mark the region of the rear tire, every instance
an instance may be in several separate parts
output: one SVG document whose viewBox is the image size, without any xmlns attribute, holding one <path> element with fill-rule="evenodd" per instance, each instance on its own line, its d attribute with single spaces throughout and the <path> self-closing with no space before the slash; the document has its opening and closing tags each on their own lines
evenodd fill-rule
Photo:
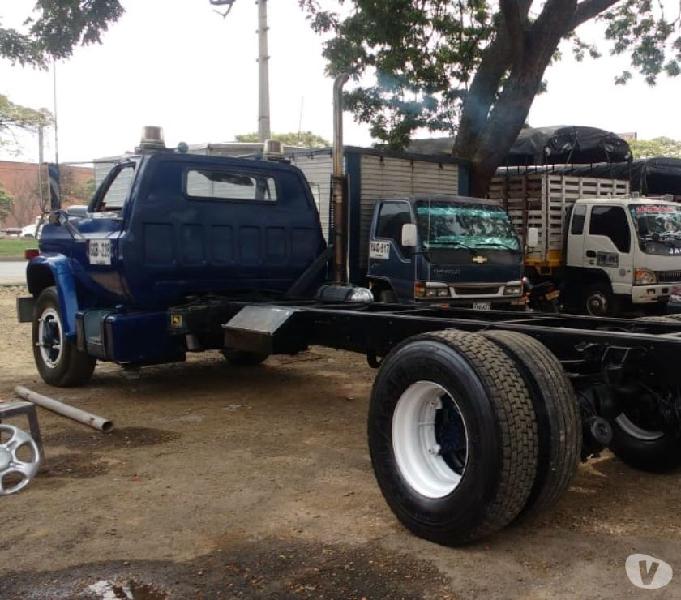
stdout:
<svg viewBox="0 0 681 600">
<path fill-rule="evenodd" d="M 58 387 L 76 387 L 84 384 L 91 379 L 96 364 L 96 360 L 83 352 L 79 351 L 74 341 L 69 339 L 65 336 L 61 317 L 57 287 L 51 286 L 43 290 L 35 303 L 32 330 L 32 339 L 34 358 L 38 370 L 44 382 L 50 385 Z"/>
<path fill-rule="evenodd" d="M 538 439 L 539 447 L 537 475 L 531 492 L 522 513 L 527 515 L 531 511 L 540 511 L 552 507 L 567 489 L 577 469 L 581 453 L 582 436 L 581 419 L 572 385 L 560 362 L 548 348 L 530 336 L 520 333 L 504 331 L 493 331 L 482 334 L 497 344 L 514 362 L 520 371 L 531 394 L 538 425 Z"/>
<path fill-rule="evenodd" d="M 384 289 L 379 292 L 379 302 L 382 303 L 395 304 L 399 302 L 394 291 L 390 289 Z"/>
<path fill-rule="evenodd" d="M 225 359 L 231 364 L 235 366 L 255 366 L 259 365 L 267 359 L 269 355 L 238 350 L 224 349 L 222 353 Z"/>
<path fill-rule="evenodd" d="M 537 469 L 537 426 L 530 394 L 514 364 L 497 345 L 478 334 L 449 330 L 412 337 L 397 347 L 383 361 L 372 390 L 368 423 L 368 438 L 372 463 L 378 483 L 387 502 L 399 520 L 416 535 L 439 544 L 452 545 L 470 542 L 491 534 L 509 524 L 524 507 L 531 492 Z"/>
<path fill-rule="evenodd" d="M 651 428 L 651 426 L 637 423 L 635 418 L 621 412 L 611 423 L 613 430 L 613 437 L 610 447 L 611 451 L 625 463 L 640 470 L 657 473 L 673 470 L 681 465 L 681 439 L 676 435 Z"/>
</svg>

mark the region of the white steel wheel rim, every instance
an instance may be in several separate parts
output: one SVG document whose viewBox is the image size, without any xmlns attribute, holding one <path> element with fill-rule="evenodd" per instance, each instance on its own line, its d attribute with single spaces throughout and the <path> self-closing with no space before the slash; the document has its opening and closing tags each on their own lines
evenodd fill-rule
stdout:
<svg viewBox="0 0 681 600">
<path fill-rule="evenodd" d="M 39 346 L 41 358 L 44 364 L 50 368 L 55 368 L 61 358 L 63 343 L 63 330 L 61 320 L 57 310 L 51 307 L 44 310 L 39 320 L 37 345 Z M 56 341 L 50 338 L 54 334 L 48 330 L 52 327 L 56 327 L 58 332 Z"/>
<path fill-rule="evenodd" d="M 447 463 L 441 454 L 442 450 L 436 436 L 436 419 L 437 411 L 443 409 L 443 398 L 450 400 L 463 426 L 466 461 L 468 456 L 468 438 L 465 422 L 456 402 L 448 392 L 440 385 L 430 381 L 418 381 L 407 388 L 399 398 L 392 418 L 392 440 L 393 450 L 400 474 L 409 486 L 422 496 L 435 499 L 446 497 L 458 487 L 465 472 L 465 462 L 460 474 L 453 470 Z"/>
<path fill-rule="evenodd" d="M 626 433 L 632 437 L 636 438 L 643 441 L 655 441 L 663 437 L 665 433 L 659 431 L 643 429 L 632 421 L 625 413 L 620 413 L 615 419 L 620 428 Z"/>
</svg>

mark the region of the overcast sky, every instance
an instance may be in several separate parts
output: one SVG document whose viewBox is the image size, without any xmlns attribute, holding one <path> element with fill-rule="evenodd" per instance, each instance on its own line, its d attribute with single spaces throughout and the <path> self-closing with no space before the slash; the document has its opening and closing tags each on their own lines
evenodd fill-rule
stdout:
<svg viewBox="0 0 681 600">
<path fill-rule="evenodd" d="M 221 142 L 257 129 L 257 8 L 252 0 L 237 0 L 230 15 L 224 20 L 203 0 L 124 0 L 126 14 L 104 36 L 102 45 L 77 49 L 72 59 L 57 66 L 60 161 L 76 161 L 117 154 L 135 147 L 143 124 L 163 125 L 168 144 Z M 607 56 L 597 61 L 575 62 L 567 51 L 564 60 L 547 71 L 548 92 L 536 99 L 529 118 L 532 126 L 563 124 L 593 125 L 617 132 L 636 131 L 642 139 L 664 135 L 681 139 L 679 111 L 681 80 L 661 78 L 657 87 L 649 88 L 638 76 L 626 86 L 615 86 L 612 79 L 627 63 Z M 272 128 L 275 132 L 298 131 L 302 111 L 302 128 L 331 138 L 331 80 L 325 77 L 321 39 L 311 31 L 295 0 L 270 0 L 270 73 Z M 21 105 L 52 108 L 52 74 L 0 63 L 0 91 Z M 18 25 L 29 13 L 35 0 L 4 0 L 1 12 L 4 25 Z M 371 140 L 366 127 L 355 124 L 346 116 L 346 143 L 369 146 Z M 23 159 L 37 158 L 37 140 L 22 136 Z M 598 26 L 589 26 L 586 37 L 595 41 L 601 33 Z M 53 156 L 54 146 L 50 138 L 47 159 Z M 16 159 L 5 152 L 0 158 Z"/>
</svg>

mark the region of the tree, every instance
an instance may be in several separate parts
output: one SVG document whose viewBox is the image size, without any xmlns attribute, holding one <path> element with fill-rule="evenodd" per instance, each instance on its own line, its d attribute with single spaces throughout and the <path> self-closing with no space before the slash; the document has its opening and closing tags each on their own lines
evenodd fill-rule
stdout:
<svg viewBox="0 0 681 600">
<path fill-rule="evenodd" d="M 107 31 L 109 24 L 119 19 L 122 15 L 124 10 L 118 0 L 37 0 L 32 15 L 28 16 L 24 24 L 24 30 L 3 27 L 0 17 L 0 57 L 9 60 L 11 64 L 29 65 L 45 69 L 50 59 L 61 59 L 70 57 L 74 47 L 81 44 L 100 43 L 101 33 Z M 50 124 L 52 118 L 46 109 L 35 110 L 12 103 L 6 96 L 0 94 L 0 145 L 8 143 L 5 136 L 11 128 L 34 130 L 38 126 Z"/>
<path fill-rule="evenodd" d="M 6 218 L 11 214 L 13 206 L 13 200 L 11 196 L 0 186 L 0 224 L 3 224 Z"/>
<path fill-rule="evenodd" d="M 329 74 L 350 73 L 359 84 L 346 96 L 348 105 L 358 121 L 370 124 L 372 135 L 396 148 L 406 147 L 412 133 L 421 127 L 454 135 L 453 154 L 472 162 L 472 193 L 485 195 L 490 178 L 502 162 L 526 120 L 535 96 L 544 89 L 543 76 L 550 63 L 561 58 L 557 48 L 562 40 L 570 40 L 576 58 L 599 57 L 599 49 L 581 40 L 575 31 L 586 22 L 599 18 L 606 24 L 605 37 L 612 42 L 612 54 L 628 54 L 632 64 L 652 86 L 661 72 L 673 77 L 680 73 L 681 50 L 680 21 L 666 19 L 663 2 L 648 0 L 394 0 L 348 0 L 340 4 L 349 5 L 349 16 L 342 17 L 336 12 L 322 9 L 318 0 L 299 0 L 317 32 L 336 32 L 325 45 L 324 55 L 329 61 Z M 632 77 L 631 71 L 623 71 L 614 82 L 623 84 Z M 374 74 L 374 83 L 359 83 Z M 586 92 L 576 81 L 575 93 Z"/>
<path fill-rule="evenodd" d="M 279 141 L 284 144 L 290 146 L 299 146 L 311 148 L 322 148 L 330 146 L 330 142 L 322 137 L 309 131 L 302 132 L 278 133 L 273 134 L 272 139 Z M 259 139 L 258 132 L 236 135 L 236 141 L 244 143 L 258 143 Z"/>
<path fill-rule="evenodd" d="M 50 59 L 61 59 L 70 57 L 75 47 L 82 44 L 101 43 L 101 33 L 108 30 L 109 24 L 118 20 L 125 11 L 118 0 L 37 0 L 33 13 L 25 22 L 25 31 L 0 26 L 0 57 L 7 59 L 13 64 L 30 65 L 44 68 Z"/>
<path fill-rule="evenodd" d="M 642 159 L 663 156 L 668 157 L 681 158 L 681 140 L 676 140 L 666 137 L 659 137 L 649 140 L 634 140 L 629 142 L 634 158 L 638 159 Z"/>
<path fill-rule="evenodd" d="M 6 145 L 8 141 L 5 134 L 14 129 L 19 129 L 33 131 L 39 127 L 51 124 L 52 120 L 52 114 L 46 109 L 37 110 L 21 106 L 13 103 L 5 96 L 0 93 L 0 146 Z"/>
</svg>

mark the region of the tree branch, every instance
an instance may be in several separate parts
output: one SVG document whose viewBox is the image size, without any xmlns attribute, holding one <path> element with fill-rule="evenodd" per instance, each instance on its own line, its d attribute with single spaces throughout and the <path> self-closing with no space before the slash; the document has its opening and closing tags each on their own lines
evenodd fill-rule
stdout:
<svg viewBox="0 0 681 600">
<path fill-rule="evenodd" d="M 577 4 L 571 26 L 571 30 L 577 27 L 587 21 L 594 18 L 615 4 L 619 0 L 584 0 Z"/>
</svg>

